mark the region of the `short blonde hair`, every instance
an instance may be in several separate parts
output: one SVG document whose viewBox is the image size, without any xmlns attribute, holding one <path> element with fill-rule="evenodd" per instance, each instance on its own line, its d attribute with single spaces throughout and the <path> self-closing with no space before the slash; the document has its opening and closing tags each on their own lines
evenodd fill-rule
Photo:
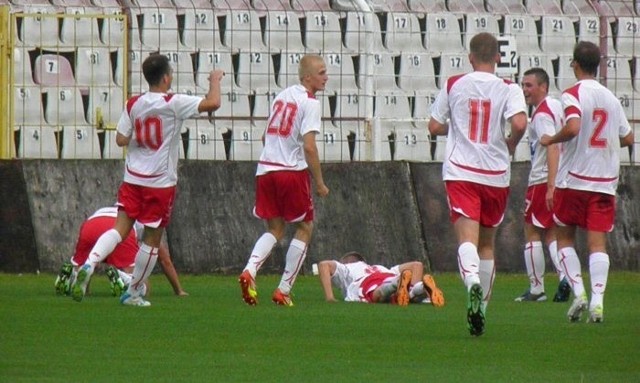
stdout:
<svg viewBox="0 0 640 383">
<path fill-rule="evenodd" d="M 299 63 L 298 73 L 300 82 L 302 82 L 304 78 L 308 75 L 312 75 L 316 65 L 315 64 L 319 62 L 324 63 L 324 59 L 321 56 L 313 54 L 303 56 Z"/>
</svg>

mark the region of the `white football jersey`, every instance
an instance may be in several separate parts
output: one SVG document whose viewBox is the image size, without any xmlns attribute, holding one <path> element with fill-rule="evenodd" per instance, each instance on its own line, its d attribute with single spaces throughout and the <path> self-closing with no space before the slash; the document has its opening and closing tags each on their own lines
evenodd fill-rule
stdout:
<svg viewBox="0 0 640 383">
<path fill-rule="evenodd" d="M 390 269 L 380 265 L 369 265 L 364 262 L 357 262 L 344 264 L 336 261 L 335 260 L 336 270 L 331 278 L 332 285 L 340 289 L 346 301 L 354 301 L 352 302 L 362 301 L 360 287 L 363 280 L 368 276 L 376 272 L 392 273 L 398 275 L 400 269 L 396 266 Z"/>
<path fill-rule="evenodd" d="M 321 123 L 321 109 L 319 101 L 301 85 L 294 85 L 284 90 L 277 95 L 271 105 L 270 114 L 264 136 L 264 146 L 257 167 L 257 175 L 261 175 L 271 171 L 292 170 L 303 170 L 307 168 L 303 147 L 303 136 L 310 132 L 320 133 Z"/>
<path fill-rule="evenodd" d="M 582 80 L 562 93 L 562 105 L 564 109 L 565 121 L 575 118 L 581 118 L 580 130 L 578 135 L 563 144 L 563 153 L 560 160 L 560 167 L 567 172 L 566 177 L 558 180 L 557 186 L 580 190 L 598 192 L 615 195 L 617 188 L 620 164 L 619 160 L 620 138 L 627 136 L 631 132 L 631 128 L 619 101 L 612 92 L 595 80 Z"/>
<path fill-rule="evenodd" d="M 510 179 L 510 157 L 505 138 L 505 128 L 507 120 L 518 113 L 527 111 L 523 93 L 518 85 L 489 73 L 476 71 L 471 73 L 450 77 L 439 93 L 432 107 L 431 117 L 443 124 L 450 118 L 443 170 L 443 180 L 463 180 L 496 187 L 508 187 Z"/>
<path fill-rule="evenodd" d="M 531 163 L 531 170 L 529 176 L 528 185 L 530 186 L 547 182 L 548 173 L 547 154 L 547 148 L 540 145 L 540 139 L 544 134 L 552 136 L 563 127 L 563 113 L 562 106 L 560 101 L 548 96 L 538 105 L 532 115 L 528 133 L 529 144 L 532 158 Z"/>
<path fill-rule="evenodd" d="M 161 188 L 173 186 L 177 184 L 177 167 L 179 155 L 179 146 L 182 142 L 180 132 L 184 120 L 199 115 L 198 106 L 202 100 L 202 97 L 179 94 L 169 94 L 150 92 L 129 99 L 118 123 L 117 131 L 123 135 L 131 138 L 127 151 L 125 163 L 125 182 L 138 185 Z"/>
</svg>

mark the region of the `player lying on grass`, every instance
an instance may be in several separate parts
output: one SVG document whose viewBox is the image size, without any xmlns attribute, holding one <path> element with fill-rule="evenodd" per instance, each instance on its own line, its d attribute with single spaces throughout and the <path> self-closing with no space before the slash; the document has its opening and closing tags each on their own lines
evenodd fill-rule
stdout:
<svg viewBox="0 0 640 383">
<path fill-rule="evenodd" d="M 334 286 L 341 290 L 345 301 L 352 302 L 381 303 L 393 303 L 404 307 L 411 302 L 416 303 L 429 302 L 436 307 L 442 307 L 445 303 L 444 295 L 437 286 L 432 276 L 424 273 L 424 267 L 422 263 L 417 261 L 409 262 L 394 266 L 390 269 L 380 265 L 370 265 L 366 263 L 364 257 L 356 252 L 347 252 L 339 261 L 333 260 L 321 261 L 318 265 L 318 270 L 326 301 L 331 302 L 336 302 L 333 291 Z"/>
<path fill-rule="evenodd" d="M 98 210 L 82 224 L 77 241 L 75 253 L 69 262 L 64 263 L 55 282 L 56 293 L 62 295 L 69 295 L 71 287 L 79 269 L 86 261 L 92 248 L 99 237 L 106 231 L 113 227 L 117 214 L 117 206 L 102 208 Z M 102 263 L 107 265 L 106 274 L 109 279 L 113 296 L 119 296 L 130 282 L 136 253 L 139 248 L 140 235 L 143 226 L 136 224 L 128 237 L 117 246 L 112 253 L 107 256 Z M 171 260 L 167 246 L 161 245 L 159 252 L 159 259 L 162 269 L 173 288 L 175 294 L 179 296 L 189 295 L 182 288 L 177 273 Z"/>
</svg>

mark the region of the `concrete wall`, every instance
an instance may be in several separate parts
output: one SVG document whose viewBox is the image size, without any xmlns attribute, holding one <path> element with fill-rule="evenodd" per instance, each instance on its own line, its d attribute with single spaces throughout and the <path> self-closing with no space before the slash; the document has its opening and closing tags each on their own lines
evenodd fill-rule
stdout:
<svg viewBox="0 0 640 383">
<path fill-rule="evenodd" d="M 433 271 L 457 271 L 456 244 L 449 219 L 439 163 L 380 162 L 366 163 L 323 164 L 325 178 L 331 192 L 327 199 L 315 199 L 316 228 L 305 267 L 307 273 L 311 264 L 320 260 L 337 257 L 348 250 L 358 250 L 374 263 L 393 264 L 411 260 L 421 260 Z M 62 262 L 72 256 L 79 226 L 97 208 L 113 204 L 122 177 L 123 161 L 85 161 L 28 160 L 24 161 L 0 161 L 0 270 L 10 272 L 57 271 Z M 178 193 L 171 223 L 166 235 L 177 270 L 191 273 L 237 273 L 244 265 L 255 241 L 264 231 L 263 223 L 252 215 L 255 163 L 244 162 L 181 161 Z M 640 248 L 640 172 L 637 167 L 622 167 L 616 227 L 609 240 L 613 269 L 639 270 Z M 524 194 L 529 167 L 528 163 L 514 163 L 508 212 L 498 232 L 497 247 L 497 265 L 498 271 L 524 271 L 522 215 Z M 292 229 L 264 266 L 265 272 L 281 272 Z M 579 250 L 585 250 L 582 235 Z"/>
</svg>

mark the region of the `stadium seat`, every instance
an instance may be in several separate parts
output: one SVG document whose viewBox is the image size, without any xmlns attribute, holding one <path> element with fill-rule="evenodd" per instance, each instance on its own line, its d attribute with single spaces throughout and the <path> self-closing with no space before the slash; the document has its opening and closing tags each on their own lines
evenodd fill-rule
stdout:
<svg viewBox="0 0 640 383">
<path fill-rule="evenodd" d="M 222 43 L 220 36 L 220 31 L 218 21 L 210 2 L 204 1 L 199 1 L 193 4 L 191 0 L 174 0 L 179 12 L 183 9 L 182 17 L 184 17 L 184 27 L 182 35 L 182 42 L 185 47 L 192 51 L 202 50 L 203 51 L 214 51 L 229 50 Z"/>
<path fill-rule="evenodd" d="M 125 152 L 123 147 L 119 147 L 116 143 L 116 138 L 117 132 L 114 130 L 106 130 L 104 134 L 104 146 L 102 155 L 104 159 L 121 159 L 125 158 Z"/>
<path fill-rule="evenodd" d="M 608 23 L 601 24 L 598 16 L 582 16 L 578 18 L 578 29 L 577 36 L 579 41 L 590 41 L 600 46 L 600 39 L 602 34 L 607 34 L 607 47 L 601 46 L 601 51 L 610 55 L 614 53 L 613 35 Z M 602 30 L 603 25 L 607 29 Z"/>
<path fill-rule="evenodd" d="M 376 93 L 374 97 L 374 110 L 373 117 L 380 118 L 398 120 L 398 119 L 403 120 L 410 119 L 411 115 L 412 115 L 409 103 L 409 99 L 407 94 L 403 92 L 381 92 Z"/>
<path fill-rule="evenodd" d="M 410 11 L 406 0 L 367 0 L 374 13 L 400 12 L 405 13 Z M 351 2 L 349 0 L 342 2 Z"/>
<path fill-rule="evenodd" d="M 60 39 L 61 45 L 71 48 L 90 47 L 97 47 L 103 45 L 100 34 L 98 19 L 93 17 L 70 17 L 68 16 L 61 19 L 60 34 Z M 75 6 L 73 7 L 65 7 L 65 14 L 70 15 L 97 15 L 101 14 L 101 10 L 96 7 L 89 7 Z"/>
<path fill-rule="evenodd" d="M 559 90 L 556 85 L 555 81 L 555 77 L 553 64 L 553 60 L 555 57 L 555 55 L 538 54 L 524 54 L 519 57 L 519 71 L 518 76 L 521 81 L 524 74 L 528 69 L 536 67 L 540 67 L 546 71 L 550 79 L 550 84 L 549 93 L 559 93 Z"/>
<path fill-rule="evenodd" d="M 345 158 L 344 161 L 352 160 L 353 161 L 364 161 L 370 159 L 370 137 L 371 139 L 370 130 L 370 121 L 335 121 L 334 124 L 340 131 L 342 137 L 346 137 L 347 144 L 349 148 L 350 159 Z"/>
<path fill-rule="evenodd" d="M 419 52 L 425 50 L 423 43 L 422 33 L 418 17 L 414 13 L 398 12 L 390 12 L 386 14 L 386 22 L 385 45 L 389 51 L 400 53 L 409 52 Z"/>
<path fill-rule="evenodd" d="M 343 134 L 340 128 L 336 127 L 331 121 L 324 121 L 321 128 L 321 132 L 316 137 L 316 143 L 318 150 L 320 161 L 325 162 L 331 162 L 350 161 L 350 154 L 348 140 L 347 136 Z"/>
<path fill-rule="evenodd" d="M 368 103 L 372 102 L 371 98 L 356 90 L 349 91 L 345 90 L 336 92 L 336 103 L 334 117 L 336 120 L 335 124 L 338 125 L 338 121 L 341 119 L 354 119 L 358 118 L 363 119 L 370 116 L 366 116 L 367 104 Z"/>
<path fill-rule="evenodd" d="M 283 89 L 289 86 L 301 83 L 300 82 L 298 72 L 299 63 L 304 54 L 299 52 L 282 52 L 274 57 L 279 58 L 277 77 L 277 84 Z M 335 81 L 330 78 L 328 82 Z"/>
<path fill-rule="evenodd" d="M 424 45 L 428 51 L 435 55 L 439 53 L 456 53 L 464 51 L 462 35 L 458 21 L 458 17 L 452 13 L 433 13 L 427 15 L 426 31 Z"/>
<path fill-rule="evenodd" d="M 232 88 L 221 89 L 221 100 L 222 100 L 220 108 L 213 113 L 216 118 L 229 119 L 236 117 L 249 119 L 251 116 L 251 111 L 248 91 L 240 92 L 240 88 Z"/>
<path fill-rule="evenodd" d="M 41 94 L 38 86 L 31 85 L 31 86 L 22 85 L 14 87 L 14 127 L 21 126 L 33 126 L 48 125 L 44 117 L 44 112 Z"/>
<path fill-rule="evenodd" d="M 88 100 L 87 117 L 88 122 L 92 125 L 94 125 L 98 122 L 96 118 L 99 108 L 104 124 L 108 125 L 115 126 L 119 120 L 124 108 L 124 98 L 123 89 L 120 87 L 101 87 L 95 86 L 90 88 L 90 92 Z"/>
<path fill-rule="evenodd" d="M 554 0 L 528 0 L 523 2 L 526 8 L 527 13 L 534 15 L 563 15 L 562 10 L 560 5 L 560 1 Z M 510 1 L 516 1 L 512 0 Z"/>
<path fill-rule="evenodd" d="M 515 15 L 524 14 L 529 14 L 529 12 L 525 6 L 524 2 L 521 0 L 489 0 L 486 2 L 491 3 L 492 7 L 497 5 L 494 4 L 498 2 L 501 4 L 499 5 L 504 5 L 507 9 L 509 14 Z M 531 16 L 538 18 L 542 14 L 531 13 Z"/>
<path fill-rule="evenodd" d="M 464 20 L 465 24 L 464 45 L 466 50 L 469 50 L 469 44 L 472 37 L 479 33 L 486 32 L 496 36 L 500 35 L 497 17 L 493 15 L 484 13 L 473 13 L 471 14 L 465 14 Z"/>
<path fill-rule="evenodd" d="M 229 120 L 224 120 L 216 119 L 216 126 L 224 131 L 228 129 L 232 131 L 231 140 L 230 160 L 239 161 L 257 161 L 261 154 L 263 145 L 262 140 L 262 136 L 265 129 L 264 126 L 256 126 L 247 121 Z"/>
<path fill-rule="evenodd" d="M 194 95 L 198 93 L 196 90 L 195 75 L 191 53 L 184 51 L 176 51 L 172 52 L 166 51 L 160 52 L 167 56 L 173 69 L 172 91 L 176 93 L 180 93 Z"/>
<path fill-rule="evenodd" d="M 636 68 L 635 65 L 635 60 L 629 56 L 610 56 L 605 58 L 606 62 L 606 73 L 600 73 L 600 78 L 606 78 L 606 87 L 616 94 L 623 93 L 628 94 L 634 90 L 633 83 L 633 77 L 632 73 L 635 73 Z M 632 69 L 632 63 L 634 66 Z"/>
<path fill-rule="evenodd" d="M 13 62 L 14 60 L 14 77 L 15 85 L 18 86 L 24 85 L 29 86 L 34 84 L 33 74 L 33 70 L 30 55 L 28 48 L 21 46 L 16 46 L 14 49 Z"/>
<path fill-rule="evenodd" d="M 561 2 L 563 14 L 570 16 L 597 16 L 597 12 L 590 3 L 589 0 L 566 0 Z"/>
<path fill-rule="evenodd" d="M 225 75 L 222 79 L 220 85 L 222 89 L 230 89 L 237 88 L 234 78 L 234 71 L 231 54 L 229 52 L 207 51 L 202 50 L 198 52 L 197 65 L 196 85 L 205 92 L 207 92 L 209 88 L 209 80 L 208 80 L 211 70 L 220 69 L 224 71 Z"/>
<path fill-rule="evenodd" d="M 445 160 L 446 152 L 447 136 L 437 136 L 435 137 L 430 137 L 431 147 L 431 152 L 433 156 L 433 160 L 438 162 L 442 162 Z"/>
<path fill-rule="evenodd" d="M 223 134 L 227 130 L 223 131 L 215 126 L 215 122 L 213 123 L 206 120 L 186 120 L 184 125 L 188 130 L 189 141 L 186 156 L 187 159 L 222 160 L 227 160 Z"/>
<path fill-rule="evenodd" d="M 253 8 L 261 14 L 265 14 L 272 11 L 280 12 L 281 11 L 293 11 L 294 9 L 291 4 L 290 0 L 251 0 L 250 2 Z"/>
<path fill-rule="evenodd" d="M 573 58 L 573 54 L 564 54 L 558 55 L 557 62 L 558 68 L 558 72 L 556 80 L 556 84 L 559 91 L 561 92 L 575 84 L 577 81 L 571 65 Z"/>
<path fill-rule="evenodd" d="M 293 8 L 298 11 L 332 11 L 332 6 L 331 8 L 330 0 L 291 0 L 291 4 Z"/>
<path fill-rule="evenodd" d="M 486 12 L 484 2 L 484 0 L 460 0 L 456 1 L 447 1 L 448 9 L 451 12 L 461 14 L 473 14 L 484 13 Z"/>
<path fill-rule="evenodd" d="M 380 21 L 376 14 L 372 13 L 365 13 L 356 11 L 346 12 L 345 23 L 345 45 L 348 50 L 355 53 L 379 52 L 381 53 L 387 50 L 382 41 L 382 35 Z M 367 45 L 372 43 L 372 48 Z"/>
<path fill-rule="evenodd" d="M 428 14 L 433 13 L 441 13 L 449 11 L 446 4 L 446 0 L 407 0 L 408 7 L 411 11 L 416 12 Z"/>
<path fill-rule="evenodd" d="M 104 21 L 100 27 L 101 42 L 111 49 L 115 49 L 121 47 L 124 43 L 124 16 L 118 3 L 116 2 L 115 6 L 111 4 L 103 6 L 102 9 L 104 16 Z M 139 41 L 139 33 L 136 37 L 129 34 L 130 39 L 136 38 L 138 42 L 138 48 L 141 44 Z M 93 0 L 96 4 L 101 1 L 105 3 L 109 3 L 105 0 Z"/>
<path fill-rule="evenodd" d="M 46 126 L 20 126 L 20 138 L 18 146 L 18 156 L 21 158 L 58 158 L 59 154 L 56 137 L 56 131 L 53 127 L 44 125 Z"/>
<path fill-rule="evenodd" d="M 617 32 L 615 42 L 616 51 L 622 55 L 636 56 L 640 54 L 640 22 L 638 18 L 628 17 L 619 17 L 617 20 Z"/>
<path fill-rule="evenodd" d="M 504 27 L 505 35 L 510 36 L 514 36 L 519 54 L 540 54 L 541 50 L 538 41 L 538 34 L 535 20 L 532 16 L 524 14 L 506 14 L 505 17 Z"/>
<path fill-rule="evenodd" d="M 345 49 L 342 43 L 342 34 L 340 26 L 340 20 L 338 12 L 327 11 L 323 12 L 315 11 L 306 11 L 303 33 L 304 44 L 306 48 L 313 51 L 337 53 L 341 52 Z"/>
<path fill-rule="evenodd" d="M 61 151 L 61 158 L 66 159 L 100 159 L 101 157 L 99 138 L 96 130 L 89 125 L 69 126 L 64 125 L 60 133 L 62 134 Z"/>
<path fill-rule="evenodd" d="M 435 100 L 438 94 L 438 89 L 433 89 L 431 90 L 416 90 L 413 95 L 410 99 L 412 100 L 411 104 L 412 110 L 412 116 L 418 125 L 423 123 L 425 120 L 429 119 L 431 111 L 431 107 Z"/>
<path fill-rule="evenodd" d="M 112 78 L 111 53 L 108 48 L 98 47 L 79 47 L 76 52 L 76 84 L 83 88 L 88 88 L 92 86 L 108 86 L 114 84 Z"/>
<path fill-rule="evenodd" d="M 75 85 L 75 80 L 70 62 L 65 56 L 53 54 L 41 54 L 35 58 L 34 73 L 34 79 L 35 83 L 45 86 L 66 86 L 71 87 Z"/>
<path fill-rule="evenodd" d="M 326 66 L 329 79 L 326 85 L 326 90 L 330 91 L 358 89 L 354 67 L 353 57 L 351 55 L 338 53 L 326 53 L 323 55 Z"/>
<path fill-rule="evenodd" d="M 143 46 L 166 51 L 178 51 L 186 49 L 181 42 L 178 29 L 177 12 L 174 7 L 158 7 L 148 8 L 140 8 L 139 23 L 141 42 Z"/>
<path fill-rule="evenodd" d="M 66 87 L 46 87 L 42 88 L 46 101 L 44 115 L 47 122 L 51 125 L 74 126 L 80 126 L 88 124 L 85 118 L 82 97 L 78 88 Z"/>
<path fill-rule="evenodd" d="M 38 4 L 32 6 L 25 6 L 22 11 L 28 14 L 38 14 L 33 16 L 21 16 L 22 20 L 19 24 L 20 28 L 18 35 L 19 39 L 16 43 L 31 47 L 37 47 L 45 49 L 56 49 L 60 47 L 59 32 L 59 23 L 56 15 L 60 10 L 50 5 Z"/>
<path fill-rule="evenodd" d="M 617 17 L 630 17 L 635 16 L 633 9 L 633 5 L 631 1 L 611 0 L 598 0 L 596 4 L 597 9 L 599 9 L 600 14 L 604 16 L 608 16 L 612 18 Z"/>
<path fill-rule="evenodd" d="M 546 16 L 542 18 L 542 28 L 541 47 L 543 51 L 548 54 L 556 54 L 564 52 L 572 52 L 576 42 L 576 37 L 573 23 L 569 17 L 557 15 L 555 16 Z"/>
<path fill-rule="evenodd" d="M 144 92 L 148 90 L 148 85 L 142 73 L 142 63 L 150 54 L 158 52 L 145 50 L 129 50 L 128 68 L 130 70 L 127 84 L 129 92 L 133 94 Z M 124 86 L 124 76 L 127 70 L 126 57 L 124 57 L 124 50 L 120 48 L 117 52 L 117 60 L 115 80 L 117 85 Z"/>
<path fill-rule="evenodd" d="M 472 71 L 473 69 L 469 61 L 468 55 L 463 53 L 456 54 L 454 53 L 450 53 L 446 54 L 442 54 L 439 59 L 439 64 L 438 87 L 442 88 L 449 77 L 459 74 L 468 73 Z"/>
<path fill-rule="evenodd" d="M 431 160 L 430 151 L 430 144 L 426 127 L 401 126 L 394 129 L 395 137 L 395 150 L 393 158 L 395 160 L 400 160 L 424 162 Z"/>
<path fill-rule="evenodd" d="M 254 51 L 255 52 L 240 52 L 239 55 L 236 77 L 237 85 L 241 88 L 249 90 L 271 90 L 276 91 L 281 88 L 276 84 L 274 68 L 270 53 Z"/>
<path fill-rule="evenodd" d="M 254 124 L 259 126 L 265 124 L 266 119 L 269 117 L 271 105 L 275 97 L 279 92 L 274 92 L 264 91 L 262 92 L 257 92 L 252 95 L 253 101 L 253 106 L 251 109 L 251 116 L 254 120 Z"/>
<path fill-rule="evenodd" d="M 437 90 L 435 72 L 433 64 L 433 59 L 430 54 L 421 52 L 406 52 L 398 58 L 400 60 L 398 82 L 400 88 L 406 91 L 432 91 Z"/>
<path fill-rule="evenodd" d="M 266 52 L 267 48 L 263 42 L 262 31 L 258 14 L 253 9 L 233 9 L 225 11 L 225 28 L 223 31 L 222 43 L 228 48 L 234 51 L 240 50 L 250 52 Z"/>
<path fill-rule="evenodd" d="M 375 54 L 364 55 L 360 55 L 359 85 L 363 89 L 366 79 L 365 73 L 367 73 L 368 61 L 372 60 L 372 71 L 370 74 L 372 77 L 373 86 L 372 90 L 379 91 L 391 92 L 400 90 L 396 82 L 396 74 L 395 70 L 396 66 L 396 60 L 399 61 L 401 57 L 390 53 L 373 53 Z"/>
<path fill-rule="evenodd" d="M 266 13 L 265 20 L 265 24 L 264 43 L 272 53 L 278 53 L 282 51 L 295 52 L 304 52 L 305 48 L 302 42 L 302 34 L 300 26 L 299 16 L 295 13 L 291 11 L 286 11 L 270 11 Z"/>
</svg>

